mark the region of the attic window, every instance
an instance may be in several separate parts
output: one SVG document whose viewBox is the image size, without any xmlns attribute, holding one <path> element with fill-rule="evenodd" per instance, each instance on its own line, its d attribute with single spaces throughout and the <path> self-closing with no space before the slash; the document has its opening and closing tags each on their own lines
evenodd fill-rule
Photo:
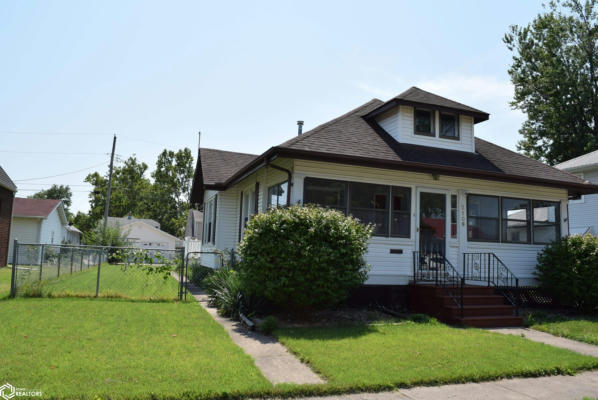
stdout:
<svg viewBox="0 0 598 400">
<path fill-rule="evenodd" d="M 441 138 L 454 139 L 459 139 L 458 124 L 457 115 L 453 114 L 444 113 L 440 113 L 439 122 L 440 120 L 440 130 L 439 135 Z"/>
<path fill-rule="evenodd" d="M 420 109 L 415 109 L 414 114 L 414 121 L 415 133 L 421 135 L 431 136 L 435 136 L 434 129 L 434 112 L 430 110 Z"/>
</svg>

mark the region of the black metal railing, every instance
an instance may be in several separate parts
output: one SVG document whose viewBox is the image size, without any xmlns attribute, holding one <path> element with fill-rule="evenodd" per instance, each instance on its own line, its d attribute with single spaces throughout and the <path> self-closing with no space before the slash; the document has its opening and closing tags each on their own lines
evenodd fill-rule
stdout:
<svg viewBox="0 0 598 400">
<path fill-rule="evenodd" d="M 519 279 L 500 259 L 495 253 L 463 253 L 463 266 L 462 275 L 465 281 L 483 282 L 490 286 L 495 287 L 515 308 L 516 315 L 519 315 L 519 303 L 517 298 L 510 289 L 519 289 Z"/>
<path fill-rule="evenodd" d="M 413 282 L 433 283 L 437 286 L 442 288 L 443 290 L 459 308 L 462 319 L 463 317 L 463 289 L 466 282 L 454 266 L 448 261 L 442 252 L 418 251 L 414 251 L 413 256 L 414 260 L 413 265 Z"/>
</svg>

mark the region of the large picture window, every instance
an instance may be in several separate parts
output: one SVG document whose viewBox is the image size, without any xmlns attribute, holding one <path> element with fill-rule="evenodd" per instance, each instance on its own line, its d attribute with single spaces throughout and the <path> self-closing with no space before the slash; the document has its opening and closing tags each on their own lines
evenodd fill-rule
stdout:
<svg viewBox="0 0 598 400">
<path fill-rule="evenodd" d="M 533 241 L 537 244 L 546 244 L 557 239 L 560 235 L 559 223 L 560 219 L 559 204 L 558 202 L 541 201 L 532 200 L 533 208 Z"/>
<path fill-rule="evenodd" d="M 530 201 L 526 200 L 510 198 L 502 198 L 502 241 L 509 243 L 530 243 L 530 222 L 531 218 L 530 211 Z"/>
<path fill-rule="evenodd" d="M 268 187 L 268 196 L 267 207 L 269 208 L 282 206 L 286 205 L 287 199 L 288 182 L 287 181 Z"/>
<path fill-rule="evenodd" d="M 410 237 L 411 188 L 407 188 L 384 185 L 341 181 L 315 178 L 304 178 L 304 204 L 316 204 L 323 207 L 334 208 L 346 214 L 352 215 L 359 219 L 362 223 L 375 225 L 373 235 L 389 237 Z"/>
<path fill-rule="evenodd" d="M 468 239 L 474 241 L 499 241 L 499 198 L 492 196 L 468 195 Z"/>
<path fill-rule="evenodd" d="M 416 134 L 430 136 L 435 136 L 434 121 L 434 111 L 430 110 L 420 109 L 415 108 L 414 113 L 414 130 Z"/>
<path fill-rule="evenodd" d="M 510 243 L 523 243 L 546 244 L 560 237 L 560 202 L 521 199 L 504 197 L 477 195 L 468 195 L 467 211 L 468 215 L 468 241 L 484 241 Z"/>
</svg>

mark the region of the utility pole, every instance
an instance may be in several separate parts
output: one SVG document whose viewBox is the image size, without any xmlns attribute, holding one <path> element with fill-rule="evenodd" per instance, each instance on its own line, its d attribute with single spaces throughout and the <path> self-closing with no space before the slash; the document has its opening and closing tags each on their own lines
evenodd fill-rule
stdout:
<svg viewBox="0 0 598 400">
<path fill-rule="evenodd" d="M 104 222 L 103 231 L 105 232 L 107 226 L 107 222 L 109 214 L 109 210 L 111 193 L 112 180 L 113 166 L 115 151 L 116 139 L 116 135 L 114 135 L 113 140 L 111 156 L 110 164 L 109 169 L 109 177 L 107 191 L 105 207 L 104 216 Z"/>
</svg>

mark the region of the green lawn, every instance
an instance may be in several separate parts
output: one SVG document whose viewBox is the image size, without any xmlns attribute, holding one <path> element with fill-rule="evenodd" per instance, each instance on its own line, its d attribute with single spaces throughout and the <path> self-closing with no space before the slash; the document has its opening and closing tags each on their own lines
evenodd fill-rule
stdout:
<svg viewBox="0 0 598 400">
<path fill-rule="evenodd" d="M 135 266 L 131 266 L 125 269 L 122 265 L 110 265 L 106 263 L 100 267 L 100 276 L 99 297 L 118 297 L 134 299 L 173 300 L 178 298 L 178 282 L 170 276 L 165 280 L 163 274 L 155 273 L 149 274 Z M 64 268 L 59 278 L 53 277 L 45 280 L 41 290 L 44 295 L 63 296 L 86 296 L 91 297 L 95 296 L 98 268 L 95 266 L 80 272 L 75 269 L 72 275 L 69 268 Z"/>
<path fill-rule="evenodd" d="M 593 358 L 514 336 L 499 334 L 477 329 L 459 329 L 436 323 L 432 324 L 405 322 L 398 324 L 386 324 L 363 326 L 304 328 L 286 328 L 277 331 L 277 336 L 291 350 L 329 379 L 331 385 L 339 387 L 358 387 L 385 388 L 423 384 L 435 384 L 453 382 L 480 381 L 512 376 L 534 376 L 567 372 L 598 367 L 598 358 Z"/>
<path fill-rule="evenodd" d="M 152 393 L 160 397 L 171 396 L 176 399 L 186 393 L 195 396 L 217 395 L 227 392 L 253 392 L 272 389 L 271 384 L 263 377 L 250 358 L 230 340 L 228 335 L 197 303 L 159 302 L 141 302 L 120 300 L 67 298 L 49 299 L 7 299 L 0 303 L 0 355 L 0 378 L 18 387 L 42 390 L 45 397 L 54 396 L 64 398 L 92 398 L 96 395 L 109 398 L 148 397 Z"/>
<path fill-rule="evenodd" d="M 0 269 L 0 299 L 6 297 L 10 294 L 11 267 L 3 267 L 1 268 Z"/>
<path fill-rule="evenodd" d="M 580 341 L 595 345 L 598 345 L 598 319 L 590 317 L 576 316 L 547 315 L 543 313 L 533 313 L 528 318 L 528 327 L 558 336 Z"/>
</svg>

